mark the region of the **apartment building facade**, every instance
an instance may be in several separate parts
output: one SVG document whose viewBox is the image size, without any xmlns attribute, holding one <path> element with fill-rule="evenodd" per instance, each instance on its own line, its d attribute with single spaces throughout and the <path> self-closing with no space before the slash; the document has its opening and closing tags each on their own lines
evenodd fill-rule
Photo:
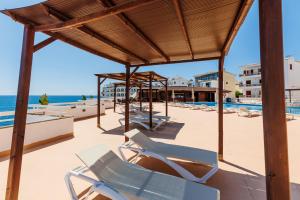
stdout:
<svg viewBox="0 0 300 200">
<path fill-rule="evenodd" d="M 218 90 L 218 71 L 214 71 L 212 72 L 205 73 L 203 74 L 199 74 L 194 76 L 195 80 L 195 86 L 207 88 L 217 88 Z M 224 98 L 227 99 L 225 98 L 235 99 L 236 84 L 236 80 L 235 75 L 229 72 L 225 71 L 224 70 L 223 79 L 223 89 L 229 91 L 226 93 L 224 93 Z M 218 98 L 216 93 L 216 102 Z"/>
<path fill-rule="evenodd" d="M 242 66 L 239 68 L 241 69 L 240 80 L 240 87 L 242 91 L 244 97 L 253 98 L 261 98 L 261 65 L 259 64 L 252 64 L 248 65 Z M 300 99 L 300 61 L 296 61 L 294 57 L 288 57 L 284 59 L 284 66 L 285 88 L 286 90 L 285 95 L 288 100 L 290 98 L 295 101 L 299 101 Z"/>
</svg>

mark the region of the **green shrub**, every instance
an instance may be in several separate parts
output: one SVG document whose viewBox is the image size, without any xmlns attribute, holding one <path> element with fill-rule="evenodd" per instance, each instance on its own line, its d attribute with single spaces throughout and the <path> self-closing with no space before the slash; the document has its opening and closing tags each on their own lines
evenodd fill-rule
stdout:
<svg viewBox="0 0 300 200">
<path fill-rule="evenodd" d="M 84 95 L 82 95 L 82 99 L 83 101 L 87 100 L 87 97 Z"/>
<path fill-rule="evenodd" d="M 239 91 L 236 91 L 235 94 L 236 98 L 238 98 L 244 94 Z"/>
<path fill-rule="evenodd" d="M 91 99 L 94 99 L 94 96 L 92 95 L 91 94 L 89 98 Z"/>
<path fill-rule="evenodd" d="M 48 96 L 45 94 L 47 93 L 43 94 L 41 97 L 40 95 L 39 102 L 41 105 L 48 105 L 49 101 L 48 100 Z"/>
</svg>

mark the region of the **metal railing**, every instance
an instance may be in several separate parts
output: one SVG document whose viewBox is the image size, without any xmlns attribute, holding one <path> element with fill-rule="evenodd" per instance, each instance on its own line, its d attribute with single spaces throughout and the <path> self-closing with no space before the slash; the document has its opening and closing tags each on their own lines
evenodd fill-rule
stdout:
<svg viewBox="0 0 300 200">
<path fill-rule="evenodd" d="M 260 75 L 261 75 L 261 72 L 254 72 L 254 73 L 240 74 L 239 73 L 239 77 L 247 76 Z"/>
<path fill-rule="evenodd" d="M 245 84 L 241 83 L 238 85 L 241 87 L 248 87 L 257 86 L 261 86 L 261 83 L 257 83 L 253 84 L 254 83 L 249 84 Z"/>
</svg>

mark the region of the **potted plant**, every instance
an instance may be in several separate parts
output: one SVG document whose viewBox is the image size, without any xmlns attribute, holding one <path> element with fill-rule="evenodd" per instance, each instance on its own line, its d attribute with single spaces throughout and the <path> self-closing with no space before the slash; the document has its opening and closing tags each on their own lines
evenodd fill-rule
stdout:
<svg viewBox="0 0 300 200">
<path fill-rule="evenodd" d="M 46 93 L 44 94 L 41 96 L 40 95 L 39 102 L 42 106 L 43 105 L 48 105 L 48 103 L 49 103 L 47 94 Z"/>
</svg>

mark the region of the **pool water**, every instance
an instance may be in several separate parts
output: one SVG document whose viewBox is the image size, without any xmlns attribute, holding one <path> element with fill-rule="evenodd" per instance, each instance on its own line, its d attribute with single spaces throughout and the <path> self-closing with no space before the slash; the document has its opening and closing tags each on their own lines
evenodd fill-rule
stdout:
<svg viewBox="0 0 300 200">
<path fill-rule="evenodd" d="M 239 108 L 244 107 L 248 109 L 249 110 L 262 110 L 262 105 L 252 104 L 247 104 L 229 103 L 224 103 L 224 108 Z M 286 110 L 287 113 L 296 114 L 300 115 L 300 107 L 287 107 Z M 185 104 L 192 104 L 199 105 L 204 104 L 210 106 L 215 106 L 218 104 L 215 102 L 188 102 Z"/>
<path fill-rule="evenodd" d="M 27 115 L 27 121 L 26 119 L 27 124 L 32 123 L 47 121 L 57 119 L 59 119 L 59 117 L 53 116 L 37 115 Z M 6 127 L 13 126 L 14 124 L 14 115 L 8 115 L 6 116 L 0 116 L 0 127 Z"/>
</svg>

